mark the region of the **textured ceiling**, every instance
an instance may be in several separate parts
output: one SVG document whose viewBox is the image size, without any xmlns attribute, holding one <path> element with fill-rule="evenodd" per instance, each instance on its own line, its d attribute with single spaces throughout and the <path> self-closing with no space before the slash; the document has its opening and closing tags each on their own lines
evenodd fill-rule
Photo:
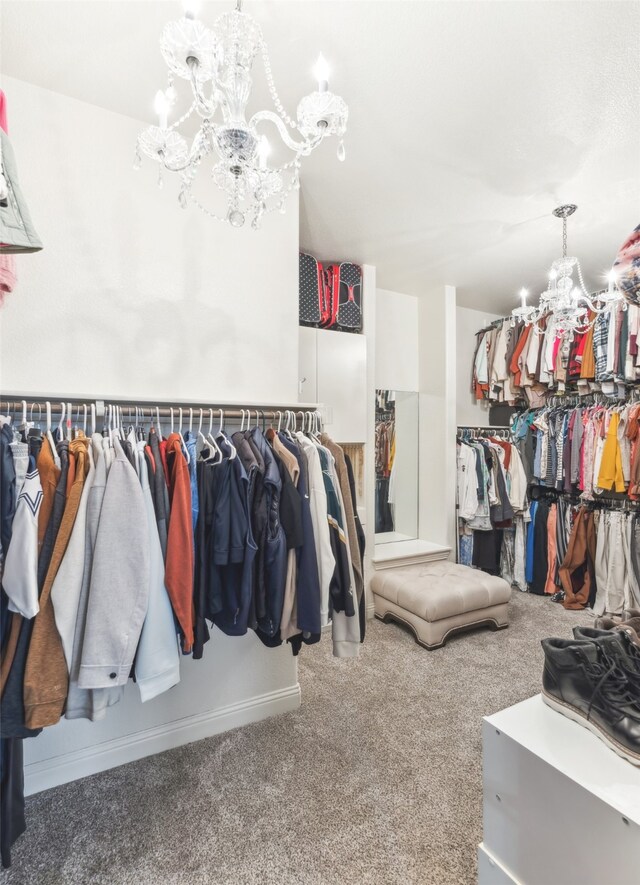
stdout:
<svg viewBox="0 0 640 885">
<path fill-rule="evenodd" d="M 320 256 L 349 258 L 376 265 L 379 286 L 421 296 L 446 283 L 457 285 L 459 303 L 485 310 L 509 310 L 522 284 L 534 291 L 545 285 L 544 270 L 560 250 L 560 224 L 550 213 L 559 202 L 577 202 L 580 211 L 569 224 L 569 250 L 581 257 L 588 285 L 596 286 L 625 236 L 640 220 L 640 18 L 636 2 L 368 2 L 258 2 L 249 2 L 244 7 L 258 18 L 270 48 L 273 70 L 285 105 L 292 111 L 301 95 L 313 88 L 312 63 L 321 48 L 332 66 L 331 87 L 349 102 L 350 112 L 346 163 L 335 160 L 335 142 L 326 143 L 302 165 L 301 244 Z M 140 119 L 151 120 L 153 93 L 165 83 L 165 69 L 156 43 L 164 22 L 181 14 L 179 2 L 2 0 L 2 68 L 5 73 Z M 232 3 L 204 2 L 200 17 L 209 24 Z M 266 103 L 261 65 L 255 64 L 255 106 Z"/>
</svg>

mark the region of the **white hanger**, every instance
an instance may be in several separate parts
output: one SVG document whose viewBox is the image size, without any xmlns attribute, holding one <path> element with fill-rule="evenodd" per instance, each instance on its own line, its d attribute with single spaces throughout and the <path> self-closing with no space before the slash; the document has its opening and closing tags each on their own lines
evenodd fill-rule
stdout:
<svg viewBox="0 0 640 885">
<path fill-rule="evenodd" d="M 60 403 L 61 409 L 61 415 L 60 420 L 58 425 L 58 429 L 60 438 L 64 437 L 63 430 L 63 424 L 66 412 L 66 404 L 63 402 Z"/>
<path fill-rule="evenodd" d="M 87 411 L 88 413 L 87 405 L 85 402 L 83 405 L 83 431 L 86 437 L 87 427 Z"/>
<path fill-rule="evenodd" d="M 33 410 L 35 405 L 37 405 L 39 410 L 39 414 L 37 423 L 38 425 L 38 429 L 41 429 L 42 417 L 42 404 L 33 402 L 31 406 L 30 415 L 30 420 L 31 426 L 35 426 L 33 415 Z"/>
<path fill-rule="evenodd" d="M 46 414 L 47 426 L 46 435 L 49 442 L 56 467 L 60 469 L 61 463 L 53 437 L 51 426 L 51 403 L 46 400 Z"/>
<path fill-rule="evenodd" d="M 219 410 L 219 415 L 220 425 L 218 430 L 217 437 L 222 437 L 223 440 L 230 449 L 229 459 L 232 460 L 237 456 L 237 450 L 230 438 L 224 431 L 224 413 L 222 407 Z"/>
<path fill-rule="evenodd" d="M 241 423 L 240 432 L 243 432 L 244 430 L 245 410 L 243 409 L 241 409 L 242 416 Z"/>
<path fill-rule="evenodd" d="M 179 411 L 179 423 L 178 432 L 181 438 L 182 442 L 183 450 L 185 457 L 187 465 L 189 465 L 191 460 L 190 454 L 183 435 L 182 430 L 183 409 L 180 406 Z"/>
<path fill-rule="evenodd" d="M 172 406 L 170 409 L 170 421 L 171 433 L 174 433 L 174 410 Z"/>
<path fill-rule="evenodd" d="M 209 431 L 206 440 L 207 444 L 214 448 L 213 454 L 206 460 L 214 461 L 218 455 L 221 462 L 224 458 L 224 456 L 214 437 L 212 432 L 213 428 L 213 409 L 209 409 L 210 417 Z"/>
<path fill-rule="evenodd" d="M 189 432 L 192 433 L 193 431 L 193 408 L 189 408 Z"/>
<path fill-rule="evenodd" d="M 161 437 L 161 432 L 160 421 L 159 408 L 160 407 L 156 406 L 156 432 L 158 436 L 159 440 Z"/>
<path fill-rule="evenodd" d="M 282 417 L 282 412 L 279 410 L 275 412 L 278 417 L 278 419 L 277 432 L 279 433 L 281 429 Z"/>
<path fill-rule="evenodd" d="M 90 409 L 91 413 L 91 428 L 92 436 L 96 431 L 96 407 L 95 403 L 91 403 Z"/>
</svg>

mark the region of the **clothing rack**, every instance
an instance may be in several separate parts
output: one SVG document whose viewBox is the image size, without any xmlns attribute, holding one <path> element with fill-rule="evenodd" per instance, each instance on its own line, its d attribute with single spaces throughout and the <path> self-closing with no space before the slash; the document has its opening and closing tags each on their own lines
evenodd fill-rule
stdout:
<svg viewBox="0 0 640 885">
<path fill-rule="evenodd" d="M 529 488 L 530 495 L 533 500 L 547 499 L 554 500 L 562 499 L 574 506 L 585 506 L 594 509 L 608 509 L 629 512 L 637 512 L 640 508 L 640 502 L 626 497 L 616 498 L 602 495 L 589 499 L 583 499 L 579 493 L 568 493 L 562 490 L 530 483 Z"/>
<path fill-rule="evenodd" d="M 476 426 L 458 425 L 456 434 L 457 438 L 462 434 L 467 433 L 474 436 L 495 436 L 500 438 L 507 439 L 510 437 L 510 429 L 503 426 L 499 427 Z"/>
<path fill-rule="evenodd" d="M 86 421 L 87 415 L 97 419 L 119 418 L 123 421 L 145 423 L 164 419 L 192 424 L 205 416 L 212 420 L 215 411 L 221 421 L 242 419 L 263 424 L 267 421 L 284 420 L 295 427 L 298 418 L 301 414 L 305 423 L 312 415 L 318 424 L 322 424 L 322 416 L 318 405 L 296 403 L 280 405 L 253 403 L 191 401 L 187 400 L 154 400 L 131 398 L 106 398 L 93 400 L 87 397 L 74 397 L 55 395 L 25 396 L 21 394 L 3 392 L 0 396 L 0 415 L 5 407 L 10 413 L 21 414 L 25 420 L 34 421 L 34 414 L 40 422 L 44 409 L 56 419 Z"/>
</svg>

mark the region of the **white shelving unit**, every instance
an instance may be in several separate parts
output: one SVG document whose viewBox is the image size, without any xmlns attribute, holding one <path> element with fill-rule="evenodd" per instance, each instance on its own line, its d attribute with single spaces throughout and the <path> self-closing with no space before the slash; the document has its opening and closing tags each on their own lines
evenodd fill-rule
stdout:
<svg viewBox="0 0 640 885">
<path fill-rule="evenodd" d="M 619 757 L 589 731 L 546 706 L 538 695 L 484 719 L 483 726 L 484 831 L 478 854 L 480 885 L 636 885 L 640 880 L 640 769 Z"/>
</svg>

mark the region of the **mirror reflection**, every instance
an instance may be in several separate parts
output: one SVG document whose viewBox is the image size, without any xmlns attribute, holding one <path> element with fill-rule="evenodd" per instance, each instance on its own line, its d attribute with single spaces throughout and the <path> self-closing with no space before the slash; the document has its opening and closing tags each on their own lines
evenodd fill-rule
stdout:
<svg viewBox="0 0 640 885">
<path fill-rule="evenodd" d="M 418 393 L 414 391 L 399 391 L 376 389 L 375 453 L 375 471 L 376 477 L 375 500 L 375 543 L 381 543 L 417 538 L 418 519 Z"/>
</svg>

